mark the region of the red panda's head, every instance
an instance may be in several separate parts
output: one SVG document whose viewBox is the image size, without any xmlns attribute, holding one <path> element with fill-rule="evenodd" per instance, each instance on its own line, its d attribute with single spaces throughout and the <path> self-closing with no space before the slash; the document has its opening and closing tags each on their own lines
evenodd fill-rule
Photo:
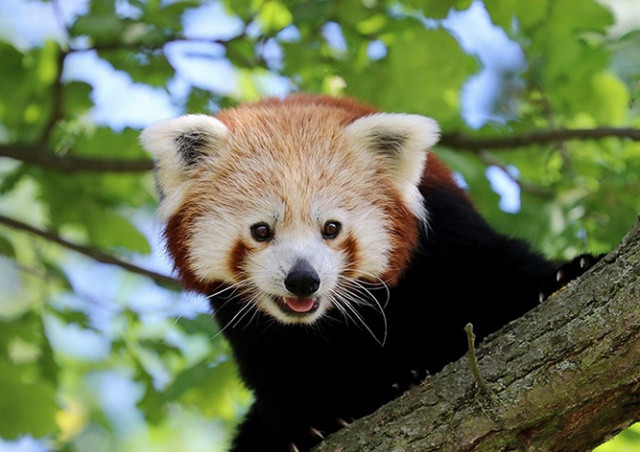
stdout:
<svg viewBox="0 0 640 452">
<path fill-rule="evenodd" d="M 353 101 L 309 96 L 279 101 L 271 100 L 227 110 L 215 116 L 189 115 L 151 125 L 140 135 L 143 146 L 155 155 L 157 184 L 161 195 L 159 215 L 166 223 L 167 245 L 186 287 L 208 294 L 220 285 L 231 287 L 244 294 L 247 301 L 284 323 L 312 323 L 336 305 L 350 303 L 362 280 L 394 284 L 408 263 L 426 214 L 418 187 L 424 168 L 428 149 L 437 142 L 439 131 L 435 120 L 417 115 L 378 113 Z"/>
</svg>

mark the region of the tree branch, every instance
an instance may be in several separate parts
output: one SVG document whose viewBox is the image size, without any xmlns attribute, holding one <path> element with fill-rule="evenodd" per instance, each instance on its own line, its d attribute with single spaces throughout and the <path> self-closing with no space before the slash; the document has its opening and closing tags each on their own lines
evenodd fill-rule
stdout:
<svg viewBox="0 0 640 452">
<path fill-rule="evenodd" d="M 568 129 L 542 130 L 523 134 L 504 137 L 482 138 L 476 138 L 460 133 L 443 134 L 440 145 L 454 149 L 479 153 L 486 150 L 500 150 L 544 143 L 571 140 L 599 139 L 613 137 L 630 139 L 636 141 L 640 141 L 640 129 L 630 128 L 621 128 L 604 127 L 591 129 Z M 131 172 L 144 172 L 153 169 L 153 162 L 149 159 L 116 159 L 77 157 L 70 155 L 60 156 L 50 151 L 41 151 L 38 147 L 14 144 L 0 145 L 0 157 L 6 157 L 18 160 L 24 163 L 43 166 L 63 172 L 114 172 L 118 173 Z"/>
<path fill-rule="evenodd" d="M 468 359 L 464 357 L 371 415 L 334 434 L 315 449 L 319 452 L 346 450 L 389 451 L 504 451 L 509 450 L 588 451 L 640 418 L 640 259 L 640 221 L 617 248 L 581 278 L 571 283 L 540 306 L 488 338 L 478 349 L 478 365 L 487 384 L 495 395 L 495 399 L 479 397 Z"/>
<path fill-rule="evenodd" d="M 44 231 L 27 224 L 5 216 L 0 214 L 0 223 L 11 228 L 32 234 L 87 256 L 99 262 L 118 266 L 130 272 L 148 277 L 157 283 L 164 286 L 169 286 L 177 288 L 181 286 L 180 282 L 175 278 L 140 267 L 118 258 L 95 248 L 74 243 L 67 240 L 52 232 Z"/>
<path fill-rule="evenodd" d="M 562 129 L 540 130 L 522 134 L 503 137 L 476 138 L 460 133 L 443 134 L 439 144 L 446 147 L 467 151 L 478 152 L 485 150 L 495 150 L 521 147 L 536 144 L 574 140 L 600 139 L 611 137 L 625 138 L 640 142 L 640 129 L 632 128 L 600 127 L 589 129 Z"/>
<path fill-rule="evenodd" d="M 0 157 L 8 157 L 22 162 L 28 164 L 42 166 L 67 173 L 76 172 L 99 172 L 103 173 L 110 172 L 120 173 L 131 172 L 145 172 L 153 169 L 153 162 L 149 159 L 117 159 L 95 158 L 77 157 L 69 155 L 60 156 L 48 151 L 41 151 L 34 147 L 19 145 L 0 145 Z"/>
</svg>

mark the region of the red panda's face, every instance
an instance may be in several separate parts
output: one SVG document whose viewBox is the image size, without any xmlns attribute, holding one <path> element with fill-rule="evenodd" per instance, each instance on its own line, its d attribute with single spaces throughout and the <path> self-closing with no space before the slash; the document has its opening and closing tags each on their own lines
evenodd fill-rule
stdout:
<svg viewBox="0 0 640 452">
<path fill-rule="evenodd" d="M 437 139 L 437 127 L 431 119 L 410 115 L 372 115 L 343 126 L 334 112 L 308 106 L 296 109 L 240 108 L 214 118 L 200 115 L 191 115 L 151 126 L 142 135 L 143 145 L 158 156 L 156 173 L 162 197 L 159 213 L 167 222 L 166 234 L 169 249 L 185 284 L 208 295 L 218 286 L 229 295 L 241 294 L 249 309 L 259 309 L 284 323 L 313 323 L 334 308 L 350 316 L 355 303 L 375 303 L 362 281 L 392 284 L 406 265 L 425 214 L 417 187 L 423 168 L 427 150 Z"/>
</svg>

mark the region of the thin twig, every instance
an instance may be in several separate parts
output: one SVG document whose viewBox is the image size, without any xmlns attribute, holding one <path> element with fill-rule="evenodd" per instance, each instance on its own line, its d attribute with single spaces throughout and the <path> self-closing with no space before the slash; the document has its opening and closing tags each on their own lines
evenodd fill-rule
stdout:
<svg viewBox="0 0 640 452">
<path fill-rule="evenodd" d="M 475 341 L 476 337 L 473 331 L 473 325 L 469 322 L 464 329 L 466 333 L 467 337 L 468 347 L 468 353 L 470 364 L 471 369 L 477 384 L 480 389 L 488 395 L 492 397 L 494 396 L 493 391 L 489 388 L 480 372 L 475 351 Z"/>
<path fill-rule="evenodd" d="M 148 277 L 152 279 L 157 283 L 165 286 L 180 287 L 180 282 L 175 278 L 140 267 L 135 265 L 95 248 L 74 243 L 67 240 L 52 232 L 44 231 L 14 219 L 0 215 L 0 223 L 11 228 L 29 233 L 45 239 L 89 257 L 99 262 L 118 266 L 130 272 Z"/>
</svg>

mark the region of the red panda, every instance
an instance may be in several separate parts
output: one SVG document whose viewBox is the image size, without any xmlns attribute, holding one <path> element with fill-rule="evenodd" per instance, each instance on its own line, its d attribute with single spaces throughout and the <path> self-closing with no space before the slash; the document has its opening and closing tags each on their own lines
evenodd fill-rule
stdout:
<svg viewBox="0 0 640 452">
<path fill-rule="evenodd" d="M 439 127 L 434 119 L 412 114 L 384 113 L 351 99 L 314 95 L 296 95 L 281 99 L 270 99 L 225 110 L 213 116 L 189 115 L 151 125 L 141 133 L 141 144 L 155 156 L 157 185 L 160 193 L 159 216 L 165 223 L 166 245 L 185 288 L 208 295 L 214 313 L 232 347 L 242 378 L 256 397 L 232 444 L 233 451 L 272 451 L 305 450 L 350 420 L 368 414 L 394 397 L 396 388 L 403 387 L 465 354 L 464 324 L 471 322 L 480 338 L 527 312 L 572 277 L 577 276 L 598 259 L 584 255 L 560 268 L 530 249 L 525 242 L 496 233 L 475 210 L 466 192 L 457 185 L 450 170 L 429 150 L 439 141 Z"/>
</svg>

